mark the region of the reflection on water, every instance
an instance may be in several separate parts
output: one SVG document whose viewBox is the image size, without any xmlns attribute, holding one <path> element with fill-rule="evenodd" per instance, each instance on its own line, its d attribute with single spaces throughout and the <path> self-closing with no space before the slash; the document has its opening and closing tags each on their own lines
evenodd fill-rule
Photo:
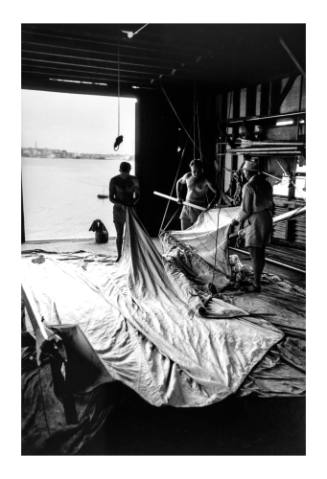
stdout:
<svg viewBox="0 0 327 479">
<path fill-rule="evenodd" d="M 97 198 L 97 194 L 108 194 L 109 179 L 119 173 L 119 165 L 122 160 L 102 160 L 58 158 L 31 158 L 23 157 L 22 162 L 23 194 L 24 202 L 25 230 L 26 241 L 33 240 L 60 239 L 94 238 L 94 233 L 88 231 L 93 220 L 99 218 L 103 221 L 109 232 L 109 236 L 115 236 L 115 231 L 112 219 L 112 205 L 108 199 L 101 200 Z M 131 162 L 132 166 L 132 175 L 134 168 L 134 162 Z"/>
</svg>

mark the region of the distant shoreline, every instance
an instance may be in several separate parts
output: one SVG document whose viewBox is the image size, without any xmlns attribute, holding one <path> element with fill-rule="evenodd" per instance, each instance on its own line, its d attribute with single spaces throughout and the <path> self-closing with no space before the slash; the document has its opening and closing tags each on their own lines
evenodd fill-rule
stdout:
<svg viewBox="0 0 327 479">
<path fill-rule="evenodd" d="M 67 159 L 65 158 L 74 159 L 87 159 L 108 160 L 112 160 L 133 161 L 134 156 L 130 154 L 110 153 L 96 153 L 74 152 L 68 151 L 64 149 L 47 148 L 31 147 L 21 147 L 21 156 L 28 158 L 47 158 L 54 159 L 52 158 Z"/>
<path fill-rule="evenodd" d="M 112 161 L 125 161 L 132 162 L 136 159 L 130 155 L 115 155 L 101 156 L 97 156 L 90 154 L 89 156 L 85 154 L 81 156 L 74 156 L 40 155 L 31 155 L 21 154 L 22 159 L 23 158 L 46 159 L 62 159 L 83 160 L 87 160 Z"/>
</svg>

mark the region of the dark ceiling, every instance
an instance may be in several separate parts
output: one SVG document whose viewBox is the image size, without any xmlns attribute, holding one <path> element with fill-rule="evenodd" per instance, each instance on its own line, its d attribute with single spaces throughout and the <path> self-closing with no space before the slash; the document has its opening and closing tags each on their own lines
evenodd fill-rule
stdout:
<svg viewBox="0 0 327 479">
<path fill-rule="evenodd" d="M 137 89 L 156 89 L 160 78 L 164 84 L 180 87 L 192 86 L 196 80 L 197 85 L 218 89 L 235 88 L 296 74 L 299 70 L 294 60 L 304 69 L 305 65 L 305 24 L 148 24 L 142 29 L 143 24 L 22 24 L 22 88 L 87 92 L 92 93 L 117 93 L 118 77 L 118 50 L 120 62 L 120 88 L 123 95 L 136 93 Z M 141 28 L 139 33 L 130 38 L 123 31 L 137 32 Z M 281 38 L 291 54 L 281 45 Z"/>
</svg>

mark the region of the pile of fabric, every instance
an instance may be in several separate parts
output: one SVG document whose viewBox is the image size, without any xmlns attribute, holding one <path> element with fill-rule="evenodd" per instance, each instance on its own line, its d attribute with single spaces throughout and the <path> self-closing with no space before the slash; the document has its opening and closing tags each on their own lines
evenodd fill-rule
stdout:
<svg viewBox="0 0 327 479">
<path fill-rule="evenodd" d="M 305 390 L 305 290 L 299 286 L 275 275 L 264 274 L 262 278 L 263 288 L 261 294 L 244 294 L 242 289 L 252 282 L 252 268 L 243 264 L 236 254 L 228 255 L 227 237 L 231 220 L 238 215 L 239 208 L 212 209 L 201 215 L 196 223 L 189 230 L 164 232 L 161 238 L 165 258 L 170 262 L 170 267 L 182 272 L 191 281 L 196 282 L 197 289 L 210 294 L 214 285 L 216 292 L 212 298 L 222 300 L 240 308 L 251 316 L 252 320 L 265 320 L 274 325 L 284 334 L 283 338 L 267 352 L 265 356 L 251 372 L 238 390 L 238 394 L 243 396 L 253 393 L 261 397 L 288 396 L 305 396 Z"/>
<path fill-rule="evenodd" d="M 223 293 L 213 295 L 208 286 L 212 283 L 217 291 L 225 291 L 231 279 L 232 270 L 227 249 L 229 226 L 238 209 L 230 208 L 223 210 L 214 210 L 201 214 L 195 226 L 183 232 L 170 232 L 163 238 L 164 254 L 160 253 L 132 210 L 128 210 L 123 256 L 118 264 L 109 256 L 84 253 L 53 254 L 39 251 L 26 252 L 22 257 L 22 284 L 25 300 L 32 314 L 34 334 L 40 325 L 60 336 L 62 331 L 77 330 L 85 337 L 99 363 L 101 382 L 121 381 L 154 406 L 170 405 L 178 407 L 201 407 L 220 401 L 236 391 L 253 392 L 265 387 L 258 377 L 260 364 L 266 369 L 278 363 L 276 353 L 272 359 L 266 355 L 275 345 L 279 347 L 279 357 L 287 357 L 294 344 L 285 352 L 285 332 L 281 326 L 280 318 L 274 321 L 268 320 L 253 307 Z M 272 300 L 270 313 L 277 313 Z M 283 394 L 289 393 L 289 385 L 284 386 Z"/>
<path fill-rule="evenodd" d="M 83 350 L 85 346 L 85 339 L 80 331 L 74 327 L 65 332 L 62 328 L 60 332 L 61 336 L 57 336 L 55 340 L 44 342 L 40 352 L 37 342 L 29 332 L 22 332 L 22 455 L 45 454 L 75 454 L 81 451 L 85 444 L 92 439 L 103 425 L 109 413 L 115 409 L 117 401 L 117 390 L 114 383 L 108 382 L 108 377 L 101 378 L 101 369 L 89 358 L 83 358 Z"/>
</svg>

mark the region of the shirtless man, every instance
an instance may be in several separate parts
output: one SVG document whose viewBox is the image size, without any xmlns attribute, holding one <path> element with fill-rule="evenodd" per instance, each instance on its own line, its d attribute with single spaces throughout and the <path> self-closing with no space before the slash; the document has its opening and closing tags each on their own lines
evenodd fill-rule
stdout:
<svg viewBox="0 0 327 479">
<path fill-rule="evenodd" d="M 200 159 L 195 159 L 190 162 L 190 172 L 187 173 L 176 182 L 176 192 L 179 203 L 182 204 L 183 201 L 182 196 L 182 185 L 187 185 L 187 192 L 186 201 L 206 208 L 208 204 L 207 192 L 209 190 L 216 195 L 216 191 L 204 175 L 203 163 Z M 201 212 L 202 211 L 188 206 L 183 206 L 183 208 L 180 216 L 181 224 L 181 229 L 184 230 L 188 228 L 194 223 Z"/>
<path fill-rule="evenodd" d="M 120 174 L 112 178 L 109 185 L 109 200 L 114 203 L 113 212 L 113 219 L 117 234 L 116 243 L 118 256 L 116 261 L 118 262 L 121 257 L 124 227 L 126 219 L 126 207 L 130 206 L 131 207 L 137 203 L 140 197 L 139 183 L 137 177 L 130 175 L 131 165 L 125 161 L 120 164 Z"/>
</svg>

